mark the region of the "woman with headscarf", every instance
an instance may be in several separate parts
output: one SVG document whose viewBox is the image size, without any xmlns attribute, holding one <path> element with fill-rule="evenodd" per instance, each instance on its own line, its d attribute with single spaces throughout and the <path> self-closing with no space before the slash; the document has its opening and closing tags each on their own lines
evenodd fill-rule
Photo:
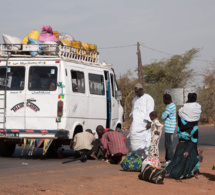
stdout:
<svg viewBox="0 0 215 195">
<path fill-rule="evenodd" d="M 181 179 L 190 177 L 198 172 L 200 164 L 199 159 L 197 148 L 198 138 L 198 122 L 200 118 L 201 112 L 201 105 L 196 102 L 197 97 L 197 93 L 189 93 L 188 96 L 188 100 L 180 110 L 179 109 L 178 118 L 177 137 L 179 138 L 179 142 L 176 149 L 173 160 L 165 167 L 168 176 L 177 179 Z"/>
</svg>

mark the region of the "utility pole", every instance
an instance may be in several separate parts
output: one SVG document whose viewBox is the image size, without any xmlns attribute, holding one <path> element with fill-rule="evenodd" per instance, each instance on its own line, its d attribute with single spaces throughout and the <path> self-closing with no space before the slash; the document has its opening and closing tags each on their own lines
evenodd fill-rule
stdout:
<svg viewBox="0 0 215 195">
<path fill-rule="evenodd" d="M 137 49 L 138 63 L 138 78 L 139 82 L 143 85 L 143 89 L 145 90 L 145 86 L 143 74 L 142 61 L 141 56 L 140 45 L 138 41 L 137 43 Z"/>
</svg>

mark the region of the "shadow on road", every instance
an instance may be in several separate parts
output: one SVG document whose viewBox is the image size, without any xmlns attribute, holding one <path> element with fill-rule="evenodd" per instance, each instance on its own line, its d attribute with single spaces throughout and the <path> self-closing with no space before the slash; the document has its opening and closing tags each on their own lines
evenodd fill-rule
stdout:
<svg viewBox="0 0 215 195">
<path fill-rule="evenodd" d="M 214 181 L 215 181 L 215 175 L 208 173 L 202 173 L 202 172 L 198 175 L 202 175 L 206 177 L 207 178 L 209 179 L 207 180 Z"/>
</svg>

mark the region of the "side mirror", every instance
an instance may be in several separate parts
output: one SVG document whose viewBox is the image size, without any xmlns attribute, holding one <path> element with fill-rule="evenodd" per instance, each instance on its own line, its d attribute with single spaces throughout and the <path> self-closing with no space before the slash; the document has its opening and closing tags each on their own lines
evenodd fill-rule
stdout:
<svg viewBox="0 0 215 195">
<path fill-rule="evenodd" d="M 122 100 L 122 95 L 121 91 L 116 91 L 115 95 L 116 93 L 116 100 Z"/>
</svg>

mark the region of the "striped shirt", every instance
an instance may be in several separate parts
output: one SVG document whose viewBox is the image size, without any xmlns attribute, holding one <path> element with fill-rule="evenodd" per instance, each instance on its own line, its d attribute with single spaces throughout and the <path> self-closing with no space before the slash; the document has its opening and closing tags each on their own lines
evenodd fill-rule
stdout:
<svg viewBox="0 0 215 195">
<path fill-rule="evenodd" d="M 168 104 L 164 112 L 163 113 L 161 118 L 165 121 L 164 124 L 164 129 L 165 133 L 174 133 L 176 125 L 176 105 L 173 103 L 169 104 Z"/>
</svg>

